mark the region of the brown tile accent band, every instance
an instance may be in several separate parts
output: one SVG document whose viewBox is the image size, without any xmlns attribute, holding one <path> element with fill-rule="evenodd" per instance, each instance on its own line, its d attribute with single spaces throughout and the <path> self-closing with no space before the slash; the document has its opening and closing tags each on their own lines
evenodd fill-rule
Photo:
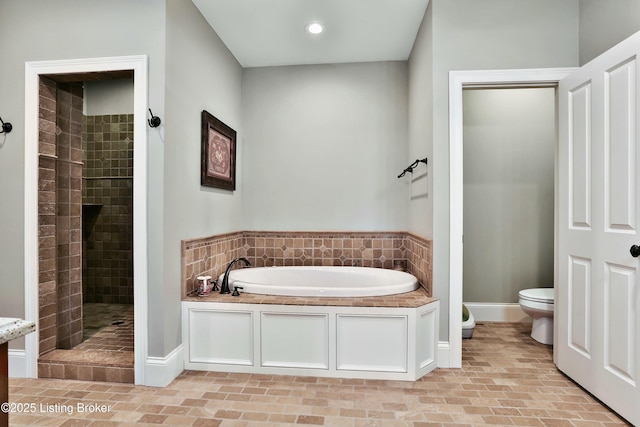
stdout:
<svg viewBox="0 0 640 427">
<path fill-rule="evenodd" d="M 247 257 L 254 266 L 356 266 L 380 268 L 393 268 L 398 264 L 417 277 L 430 296 L 432 285 L 432 241 L 404 232 L 287 232 L 241 231 L 232 233 L 182 241 L 181 263 L 182 269 L 182 298 L 192 295 L 197 289 L 197 276 L 209 275 L 215 278 L 222 274 L 230 261 L 237 257 Z"/>
</svg>

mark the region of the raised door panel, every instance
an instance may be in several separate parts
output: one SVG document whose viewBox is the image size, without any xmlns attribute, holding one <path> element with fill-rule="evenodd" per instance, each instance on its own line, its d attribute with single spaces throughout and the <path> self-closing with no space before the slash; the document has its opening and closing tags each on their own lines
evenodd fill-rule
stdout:
<svg viewBox="0 0 640 427">
<path fill-rule="evenodd" d="M 569 130 L 569 195 L 570 199 L 569 210 L 570 228 L 587 229 L 591 227 L 591 190 L 592 186 L 591 149 L 591 82 L 587 81 L 569 92 L 569 113 L 570 117 Z"/>
<path fill-rule="evenodd" d="M 605 73 L 604 89 L 605 95 L 604 132 L 605 160 L 605 183 L 604 187 L 605 195 L 605 227 L 607 232 L 632 232 L 636 230 L 637 189 L 636 140 L 634 122 L 637 107 L 634 99 L 636 90 L 635 86 L 636 60 L 632 59 L 614 67 Z"/>
<path fill-rule="evenodd" d="M 592 311 L 591 296 L 591 262 L 589 259 L 571 256 L 569 270 L 569 308 L 568 345 L 580 355 L 587 359 L 591 359 L 591 315 Z"/>
<path fill-rule="evenodd" d="M 638 315 L 635 308 L 638 291 L 636 269 L 625 266 L 615 265 L 607 263 L 606 268 L 604 288 L 604 366 L 609 373 L 630 384 L 635 385 L 637 380 L 636 354 L 637 342 L 637 326 Z"/>
</svg>

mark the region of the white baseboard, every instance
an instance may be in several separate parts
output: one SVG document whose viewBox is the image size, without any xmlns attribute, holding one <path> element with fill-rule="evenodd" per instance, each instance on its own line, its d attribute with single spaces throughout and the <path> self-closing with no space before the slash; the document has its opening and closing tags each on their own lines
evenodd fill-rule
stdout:
<svg viewBox="0 0 640 427">
<path fill-rule="evenodd" d="M 439 341 L 437 351 L 437 368 L 451 368 L 450 351 L 450 345 L 449 341 Z"/>
<path fill-rule="evenodd" d="M 165 357 L 147 357 L 144 375 L 145 379 L 143 385 L 155 387 L 165 387 L 171 383 L 184 369 L 184 350 L 182 344 Z"/>
<path fill-rule="evenodd" d="M 22 350 L 8 349 L 8 359 L 9 377 L 14 378 L 26 378 L 26 351 Z"/>
<path fill-rule="evenodd" d="M 480 321 L 495 322 L 530 322 L 531 318 L 524 313 L 518 303 L 482 303 L 466 302 L 464 303 L 472 314 L 476 322 Z"/>
</svg>

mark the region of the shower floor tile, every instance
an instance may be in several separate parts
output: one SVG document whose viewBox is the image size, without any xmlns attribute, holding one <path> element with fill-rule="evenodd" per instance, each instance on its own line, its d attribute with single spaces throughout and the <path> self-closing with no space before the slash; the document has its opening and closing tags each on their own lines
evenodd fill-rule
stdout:
<svg viewBox="0 0 640 427">
<path fill-rule="evenodd" d="M 79 350 L 86 350 L 91 349 L 96 350 L 129 351 L 133 352 L 134 348 L 134 306 L 126 304 L 87 303 L 83 305 L 83 329 L 84 341 L 73 349 Z"/>
<path fill-rule="evenodd" d="M 133 385 L 47 379 L 9 379 L 10 402 L 68 405 L 73 409 L 80 404 L 106 405 L 109 409 L 102 413 L 60 411 L 10 414 L 11 425 L 86 426 L 150 425 L 181 426 L 267 426 L 298 424 L 336 426 L 424 427 L 429 426 L 484 426 L 507 425 L 534 426 L 623 426 L 628 424 L 557 370 L 553 363 L 551 347 L 537 343 L 529 337 L 530 324 L 478 323 L 472 339 L 463 340 L 463 369 L 437 369 L 416 382 L 325 378 L 185 371 L 166 388 L 157 388 Z"/>
<path fill-rule="evenodd" d="M 132 383 L 134 374 L 134 312 L 133 305 L 123 304 L 88 303 L 83 305 L 83 311 L 84 341 L 71 349 L 57 349 L 40 356 L 38 363 L 38 377 L 43 378 L 77 379 L 97 381 L 106 381 Z"/>
</svg>

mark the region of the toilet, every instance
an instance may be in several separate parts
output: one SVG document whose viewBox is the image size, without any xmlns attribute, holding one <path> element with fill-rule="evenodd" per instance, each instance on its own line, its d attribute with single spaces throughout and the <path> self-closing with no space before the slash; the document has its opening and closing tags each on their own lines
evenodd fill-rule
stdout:
<svg viewBox="0 0 640 427">
<path fill-rule="evenodd" d="M 554 288 L 533 288 L 519 291 L 519 303 L 523 311 L 533 319 L 531 337 L 542 344 L 553 345 L 553 327 L 554 305 Z"/>
</svg>

